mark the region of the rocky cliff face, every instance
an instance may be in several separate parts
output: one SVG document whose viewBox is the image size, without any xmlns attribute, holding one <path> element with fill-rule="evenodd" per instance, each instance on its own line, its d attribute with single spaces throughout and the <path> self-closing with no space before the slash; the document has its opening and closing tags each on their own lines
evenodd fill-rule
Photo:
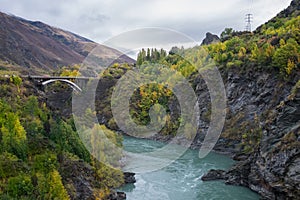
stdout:
<svg viewBox="0 0 300 200">
<path fill-rule="evenodd" d="M 227 146 L 225 151 L 229 151 L 228 146 L 230 144 L 232 148 L 232 153 L 240 151 L 241 146 L 234 144 L 240 144 L 242 140 L 242 134 L 245 133 L 246 129 L 257 125 L 255 118 L 265 116 L 269 110 L 273 108 L 286 98 L 297 81 L 296 74 L 293 81 L 287 82 L 280 78 L 278 78 L 277 72 L 271 72 L 260 70 L 257 67 L 253 66 L 245 71 L 243 71 L 239 68 L 231 68 L 225 71 L 221 71 L 226 91 L 227 99 L 227 115 L 223 132 L 219 141 L 215 149 L 221 151 L 223 145 Z M 199 106 L 200 110 L 199 133 L 193 145 L 195 148 L 201 146 L 201 141 L 204 137 L 207 129 L 208 129 L 210 120 L 210 99 L 209 92 L 203 79 L 200 77 L 195 78 L 194 85 L 196 93 L 198 97 Z"/>
<path fill-rule="evenodd" d="M 225 83 L 228 100 L 228 114 L 224 130 L 214 150 L 233 153 L 235 158 L 240 160 L 234 167 L 227 172 L 221 171 L 212 171 L 202 178 L 208 180 L 225 179 L 228 184 L 242 185 L 248 187 L 262 195 L 266 199 L 297 199 L 300 195 L 299 191 L 300 179 L 300 153 L 299 149 L 300 145 L 300 96 L 299 81 L 297 86 L 296 86 L 300 73 L 296 74 L 288 81 L 275 77 L 273 73 L 269 72 L 248 71 L 244 74 L 232 69 L 226 73 Z M 207 92 L 200 92 L 199 88 L 203 88 L 203 83 L 199 82 L 197 85 L 200 99 L 207 99 L 202 101 L 202 110 L 207 110 L 205 103 L 208 99 Z M 254 136 L 259 138 L 246 141 L 254 143 L 250 149 L 243 144 L 247 137 L 247 132 Z M 195 143 L 195 146 L 201 145 L 201 140 L 204 134 L 199 133 L 198 139 Z M 199 121 L 203 128 L 207 127 L 207 122 L 203 119 Z M 260 131 L 250 131 L 255 129 Z"/>
<path fill-rule="evenodd" d="M 257 192 L 267 199 L 297 199 L 300 195 L 300 124 L 300 89 L 297 87 L 296 91 L 279 104 L 272 112 L 270 118 L 265 123 L 262 139 L 258 148 L 243 164 L 249 167 L 248 176 L 244 177 L 244 179 L 236 179 L 236 172 L 244 168 L 237 166 L 228 172 L 228 183 L 241 184 L 242 186 L 244 181 L 248 187 Z"/>
</svg>

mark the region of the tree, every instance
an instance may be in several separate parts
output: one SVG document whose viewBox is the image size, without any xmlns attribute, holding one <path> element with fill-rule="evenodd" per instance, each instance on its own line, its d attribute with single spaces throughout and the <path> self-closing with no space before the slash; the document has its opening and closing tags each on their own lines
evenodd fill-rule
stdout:
<svg viewBox="0 0 300 200">
<path fill-rule="evenodd" d="M 251 53 L 250 60 L 252 61 L 256 61 L 258 59 L 260 52 L 258 47 L 256 43 L 254 43 L 251 47 Z"/>
<path fill-rule="evenodd" d="M 78 156 L 80 158 L 88 162 L 90 161 L 90 155 L 88 151 L 86 149 L 84 145 L 76 132 L 74 131 L 72 126 L 61 119 L 56 120 L 58 121 L 51 121 L 50 126 L 51 126 L 50 131 L 50 138 L 59 145 L 60 150 L 63 152 L 68 152 Z"/>
<path fill-rule="evenodd" d="M 292 71 L 296 66 L 294 62 L 289 59 L 287 64 L 286 71 L 287 74 L 290 75 Z"/>
<path fill-rule="evenodd" d="M 34 166 L 33 166 L 36 172 L 44 174 L 44 175 L 47 174 L 52 171 L 56 169 L 58 164 L 57 162 L 57 158 L 55 154 L 46 152 L 45 153 L 37 155 L 34 158 Z"/>
<path fill-rule="evenodd" d="M 63 200 L 69 200 L 70 198 L 66 190 L 63 185 L 61 177 L 58 171 L 56 170 L 54 170 L 48 175 L 49 191 L 47 196 L 49 197 L 46 199 Z"/>
<path fill-rule="evenodd" d="M 272 58 L 273 54 L 274 56 L 275 49 L 270 43 L 266 43 L 263 48 L 264 48 L 265 55 L 267 62 L 270 62 Z"/>
<path fill-rule="evenodd" d="M 160 56 L 161 58 L 165 58 L 167 56 L 167 52 L 163 49 L 161 49 L 160 52 Z"/>
<path fill-rule="evenodd" d="M 33 96 L 29 96 L 28 99 L 23 107 L 21 114 L 21 121 L 27 133 L 27 134 L 34 135 L 45 132 L 44 127 L 44 122 L 45 124 L 48 120 L 46 109 L 45 106 L 43 110 L 39 107 L 39 103 L 37 97 Z"/>
<path fill-rule="evenodd" d="M 176 45 L 174 48 L 173 46 L 169 52 L 170 55 L 179 54 L 180 50 Z"/>
<path fill-rule="evenodd" d="M 24 196 L 28 195 L 29 196 L 33 194 L 34 192 L 34 187 L 31 181 L 31 177 L 26 175 L 17 175 L 19 176 L 9 178 L 6 190 L 10 196 L 15 198 Z"/>
<path fill-rule="evenodd" d="M 246 54 L 246 49 L 243 47 L 241 47 L 238 54 L 239 59 L 243 59 Z"/>
<path fill-rule="evenodd" d="M 296 63 L 298 63 L 300 59 L 300 48 L 298 44 L 294 39 L 290 38 L 286 43 L 281 42 L 281 46 L 275 52 L 273 56 L 273 64 L 280 69 L 281 73 L 285 74 L 286 73 L 291 73 L 291 71 L 295 66 L 296 67 Z M 292 63 L 294 66 L 294 67 L 292 67 Z"/>
<path fill-rule="evenodd" d="M 37 180 L 38 184 L 37 188 L 39 193 L 39 197 L 42 199 L 47 200 L 69 200 L 70 198 L 62 182 L 61 176 L 57 170 L 53 170 L 46 174 L 36 173 Z"/>
<path fill-rule="evenodd" d="M 10 81 L 17 86 L 18 90 L 19 93 L 20 91 L 20 86 L 22 83 L 22 78 L 18 76 L 14 75 L 10 77 Z"/>
<path fill-rule="evenodd" d="M 21 124 L 18 116 L 14 113 L 7 113 L 1 128 L 2 138 L 2 144 L 5 152 L 6 151 L 16 155 L 17 156 L 22 159 L 25 159 L 27 155 L 27 141 L 26 132 L 24 128 Z"/>
<path fill-rule="evenodd" d="M 234 32 L 232 28 L 225 28 L 225 29 L 221 34 L 221 40 L 223 41 L 231 37 L 233 33 Z"/>
<path fill-rule="evenodd" d="M 113 167 L 119 167 L 120 164 L 119 161 L 122 157 L 122 152 L 120 147 L 122 146 L 122 136 L 121 136 L 114 132 L 108 129 L 103 125 L 95 124 L 93 128 L 91 130 L 89 134 L 90 134 L 90 145 L 89 149 L 91 150 L 91 154 L 99 161 L 109 165 Z"/>
<path fill-rule="evenodd" d="M 151 55 L 150 50 L 151 49 L 147 48 L 146 60 L 149 61 L 150 61 Z"/>
<path fill-rule="evenodd" d="M 143 49 L 138 53 L 137 60 L 137 65 L 142 65 L 143 63 L 146 59 L 146 53 L 145 49 Z"/>
</svg>

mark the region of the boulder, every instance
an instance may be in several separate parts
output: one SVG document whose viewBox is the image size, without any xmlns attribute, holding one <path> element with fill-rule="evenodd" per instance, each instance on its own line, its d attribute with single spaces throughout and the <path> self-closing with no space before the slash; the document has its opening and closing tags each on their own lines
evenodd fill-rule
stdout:
<svg viewBox="0 0 300 200">
<path fill-rule="evenodd" d="M 134 183 L 136 182 L 135 175 L 135 173 L 129 172 L 125 172 L 123 173 L 124 175 L 125 184 Z"/>
<path fill-rule="evenodd" d="M 204 181 L 209 181 L 220 180 L 224 180 L 226 175 L 226 172 L 223 170 L 217 170 L 213 169 L 208 172 L 208 173 L 201 177 L 201 180 Z"/>
</svg>

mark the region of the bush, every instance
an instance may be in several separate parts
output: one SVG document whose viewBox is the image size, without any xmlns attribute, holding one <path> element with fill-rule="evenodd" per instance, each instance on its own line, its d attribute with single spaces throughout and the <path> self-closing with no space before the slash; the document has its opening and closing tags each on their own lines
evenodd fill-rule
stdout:
<svg viewBox="0 0 300 200">
<path fill-rule="evenodd" d="M 99 188 L 115 188 L 120 187 L 123 183 L 124 185 L 124 176 L 122 172 L 122 171 L 111 168 L 103 164 L 97 169 L 96 173 L 97 177 L 101 184 L 101 187 Z"/>
<path fill-rule="evenodd" d="M 36 174 L 38 182 L 38 186 L 37 186 L 39 194 L 39 197 L 44 200 L 69 200 L 70 198 L 66 190 L 63 185 L 61 177 L 58 171 L 56 170 L 54 170 L 45 175 L 38 173 Z"/>
<path fill-rule="evenodd" d="M 6 189 L 9 195 L 13 197 L 19 197 L 27 195 L 32 195 L 34 190 L 34 189 L 33 185 L 31 181 L 31 177 L 26 175 L 18 175 L 20 176 L 13 177 L 8 179 L 7 189 L 6 187 Z"/>
<path fill-rule="evenodd" d="M 49 153 L 43 153 L 45 154 L 37 155 L 35 156 L 34 161 L 34 169 L 39 172 L 41 172 L 45 174 L 50 172 L 57 168 L 57 158 L 55 154 Z"/>
<path fill-rule="evenodd" d="M 0 155 L 0 177 L 1 179 L 11 177 L 21 172 L 25 172 L 26 170 L 23 162 L 19 162 L 21 161 L 14 155 L 10 153 L 5 152 Z"/>
</svg>

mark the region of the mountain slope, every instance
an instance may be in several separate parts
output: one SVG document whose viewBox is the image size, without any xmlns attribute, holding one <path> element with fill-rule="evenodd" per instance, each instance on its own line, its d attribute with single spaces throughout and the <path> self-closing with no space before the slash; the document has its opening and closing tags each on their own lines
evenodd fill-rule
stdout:
<svg viewBox="0 0 300 200">
<path fill-rule="evenodd" d="M 0 13 L 0 60 L 2 60 L 1 68 L 12 70 L 12 69 L 23 72 L 34 73 L 48 73 L 65 65 L 80 64 L 92 49 L 99 45 L 94 42 L 69 32 L 56 28 L 50 26 L 41 22 L 34 22 L 13 16 L 8 15 L 4 13 Z M 100 45 L 101 50 L 101 54 L 97 55 L 101 60 L 100 64 L 104 66 L 112 62 L 111 58 L 123 55 L 119 52 L 106 46 Z M 131 63 L 135 61 L 126 56 L 122 56 L 118 62 L 127 62 Z"/>
</svg>

